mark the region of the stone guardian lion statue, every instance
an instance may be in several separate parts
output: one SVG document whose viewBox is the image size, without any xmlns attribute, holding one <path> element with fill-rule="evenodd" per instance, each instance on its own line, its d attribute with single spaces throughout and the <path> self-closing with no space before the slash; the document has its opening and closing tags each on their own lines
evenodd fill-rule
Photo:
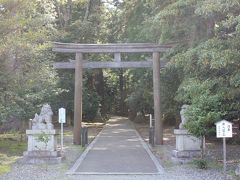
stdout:
<svg viewBox="0 0 240 180">
<path fill-rule="evenodd" d="M 53 129 L 54 127 L 52 123 L 52 119 L 53 113 L 51 108 L 49 104 L 44 104 L 39 115 L 36 112 L 34 119 L 32 121 L 32 129 L 35 130 L 36 130 Z"/>
</svg>

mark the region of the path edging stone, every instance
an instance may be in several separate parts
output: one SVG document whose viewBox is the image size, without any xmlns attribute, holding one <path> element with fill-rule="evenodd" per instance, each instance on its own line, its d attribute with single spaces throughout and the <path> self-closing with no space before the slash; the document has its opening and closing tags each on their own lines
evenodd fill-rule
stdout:
<svg viewBox="0 0 240 180">
<path fill-rule="evenodd" d="M 74 164 L 70 169 L 70 170 L 66 172 L 66 175 L 71 175 L 76 174 L 76 171 L 82 162 L 83 161 L 90 150 L 94 145 L 103 131 L 104 127 L 105 128 L 107 124 L 105 124 L 101 131 L 98 134 L 94 139 L 87 147 L 80 156 Z"/>
</svg>

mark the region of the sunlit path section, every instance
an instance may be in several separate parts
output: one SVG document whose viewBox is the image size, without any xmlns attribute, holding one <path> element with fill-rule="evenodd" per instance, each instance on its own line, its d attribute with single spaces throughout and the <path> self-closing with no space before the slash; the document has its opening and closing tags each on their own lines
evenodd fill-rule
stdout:
<svg viewBox="0 0 240 180">
<path fill-rule="evenodd" d="M 158 161 L 149 149 L 137 132 L 130 121 L 125 118 L 119 117 L 115 117 L 110 119 L 100 134 L 96 138 L 93 142 L 86 150 L 71 169 L 68 174 L 123 174 L 140 174 L 138 175 L 145 174 L 158 174 L 163 171 L 161 166 Z"/>
</svg>

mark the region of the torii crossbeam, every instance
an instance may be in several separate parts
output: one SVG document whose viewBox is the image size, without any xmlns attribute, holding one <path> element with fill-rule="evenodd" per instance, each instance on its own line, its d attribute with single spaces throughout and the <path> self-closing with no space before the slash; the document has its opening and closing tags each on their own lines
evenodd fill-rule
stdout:
<svg viewBox="0 0 240 180">
<path fill-rule="evenodd" d="M 75 69 L 75 82 L 74 105 L 74 127 L 73 140 L 74 144 L 81 144 L 81 133 L 82 111 L 82 88 L 83 68 L 91 69 L 96 68 L 153 68 L 153 79 L 154 101 L 155 132 L 155 144 L 163 144 L 163 123 L 161 119 L 160 98 L 160 67 L 164 67 L 165 63 L 160 64 L 160 52 L 166 52 L 173 46 L 147 43 L 135 43 L 113 44 L 85 44 L 63 43 L 59 43 L 55 42 L 53 45 L 53 51 L 57 52 L 66 53 L 75 53 L 76 58 L 72 61 L 68 62 L 58 62 L 53 64 L 54 67 L 58 69 Z M 83 60 L 83 53 L 114 53 L 114 60 L 112 61 L 105 62 L 87 61 Z M 121 61 L 121 53 L 152 53 L 152 60 L 142 61 Z"/>
</svg>

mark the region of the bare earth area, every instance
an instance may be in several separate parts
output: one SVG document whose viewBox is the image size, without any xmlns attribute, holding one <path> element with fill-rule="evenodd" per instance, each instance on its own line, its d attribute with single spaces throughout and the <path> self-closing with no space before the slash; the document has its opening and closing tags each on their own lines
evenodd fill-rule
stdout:
<svg viewBox="0 0 240 180">
<path fill-rule="evenodd" d="M 64 131 L 64 152 L 65 158 L 63 162 L 63 163 L 55 165 L 48 165 L 44 164 L 40 165 L 34 165 L 22 164 L 17 161 L 17 162 L 12 165 L 11 170 L 10 172 L 2 175 L 0 175 L 0 179 L 3 180 L 37 180 L 43 180 L 64 179 L 68 179 L 68 178 L 65 174 L 68 170 L 75 162 L 76 160 L 81 154 L 84 150 L 84 148 L 79 145 L 73 145 L 72 140 L 73 142 L 72 128 L 65 128 Z M 90 142 L 94 139 L 97 134 L 102 130 L 104 124 L 102 123 L 84 123 L 84 125 L 88 127 L 89 138 Z M 60 139 L 59 138 L 58 143 L 60 143 Z M 20 157 L 15 157 L 15 159 L 19 158 Z"/>
<path fill-rule="evenodd" d="M 175 128 L 169 126 L 164 128 L 164 145 L 152 147 L 152 150 L 155 154 L 160 160 L 165 170 L 171 173 L 174 171 L 182 172 L 178 175 L 181 177 L 185 174 L 197 173 L 198 175 L 193 178 L 194 179 L 198 178 L 203 179 L 211 179 L 210 176 L 214 179 L 223 179 L 222 174 L 223 165 L 222 142 L 218 140 L 207 140 L 206 145 L 206 159 L 208 160 L 208 164 L 209 168 L 206 170 L 201 170 L 196 168 L 193 163 L 185 164 L 179 164 L 173 161 L 172 160 L 172 156 L 171 152 L 174 150 L 176 141 L 175 142 L 175 137 L 173 132 Z M 240 155 L 239 151 L 240 149 L 240 145 L 227 144 L 227 168 L 228 174 L 227 179 L 240 179 L 234 175 L 235 168 L 240 161 Z M 148 142 L 149 136 L 149 125 L 146 123 L 135 123 L 136 128 L 146 142 Z M 204 177 L 204 174 L 209 174 L 213 174 L 208 177 Z M 216 178 L 212 175 L 215 174 Z"/>
<path fill-rule="evenodd" d="M 65 131 L 65 136 L 64 143 L 65 145 L 64 150 L 66 158 L 62 164 L 54 165 L 48 165 L 44 164 L 40 165 L 31 165 L 21 164 L 17 162 L 13 164 L 10 172 L 2 175 L 0 175 L 0 179 L 5 180 L 52 180 L 56 179 L 65 180 L 71 179 L 86 180 L 219 180 L 224 179 L 222 172 L 222 164 L 220 160 L 223 158 L 221 153 L 222 149 L 221 143 L 207 142 L 207 154 L 211 163 L 208 165 L 210 166 L 207 170 L 203 170 L 197 169 L 192 163 L 183 165 L 173 163 L 171 159 L 171 152 L 174 148 L 175 144 L 175 140 L 172 127 L 167 127 L 169 128 L 165 128 L 164 135 L 164 146 L 155 146 L 152 150 L 158 159 L 160 163 L 164 169 L 163 173 L 156 175 L 126 175 L 128 174 L 120 175 L 66 175 L 66 172 L 71 168 L 74 163 L 79 157 L 84 150 L 81 146 L 73 145 L 72 142 L 72 132 L 70 128 Z M 232 171 L 234 168 L 237 160 L 239 160 L 239 145 L 227 145 L 228 153 L 228 161 L 231 166 L 228 166 L 228 175 L 227 179 L 238 179 L 234 176 L 230 176 L 234 173 Z M 89 133 L 91 140 L 101 131 L 103 124 L 87 124 L 89 127 Z M 144 140 L 148 140 L 148 124 L 135 124 L 136 128 L 143 138 Z"/>
</svg>

